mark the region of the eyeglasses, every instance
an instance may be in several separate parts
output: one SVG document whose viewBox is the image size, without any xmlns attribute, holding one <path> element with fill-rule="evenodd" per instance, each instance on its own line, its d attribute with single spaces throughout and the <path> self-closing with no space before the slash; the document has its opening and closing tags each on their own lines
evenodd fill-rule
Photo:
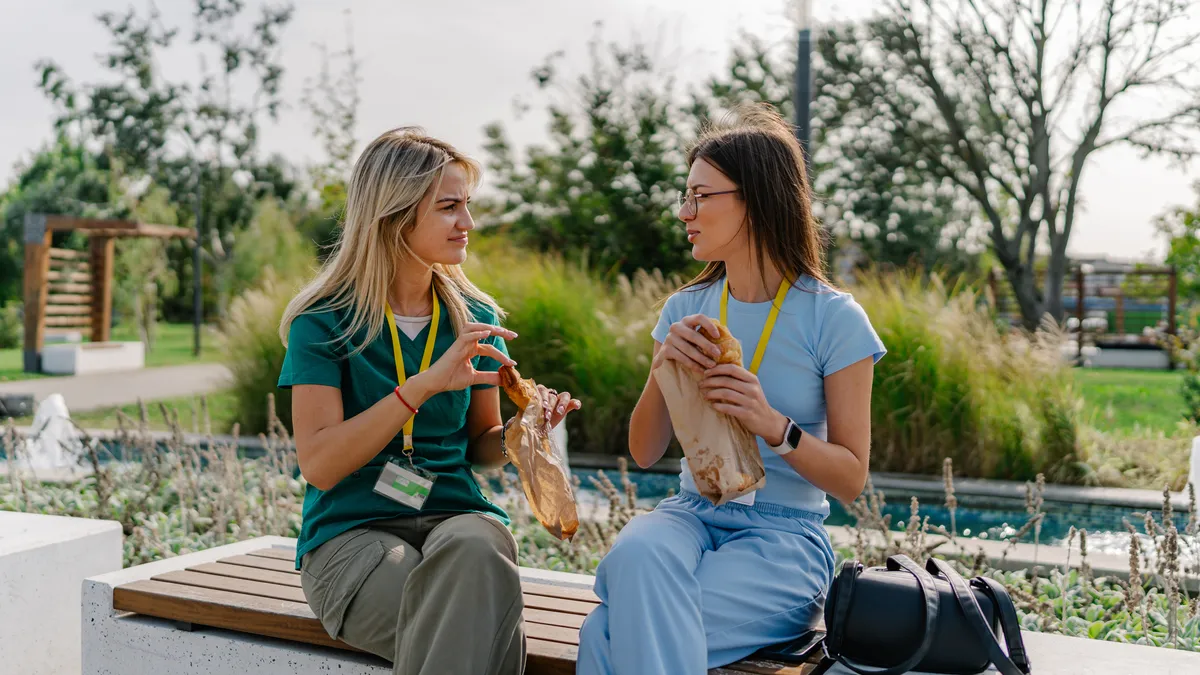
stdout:
<svg viewBox="0 0 1200 675">
<path fill-rule="evenodd" d="M 715 196 L 737 193 L 739 189 L 702 193 L 696 193 L 689 189 L 687 191 L 679 194 L 677 201 L 679 209 L 682 210 L 686 207 L 693 214 L 698 213 L 699 199 Z"/>
</svg>

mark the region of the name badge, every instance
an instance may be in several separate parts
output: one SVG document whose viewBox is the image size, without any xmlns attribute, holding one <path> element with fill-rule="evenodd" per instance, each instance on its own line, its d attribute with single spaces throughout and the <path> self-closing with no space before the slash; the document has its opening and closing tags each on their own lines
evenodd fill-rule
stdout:
<svg viewBox="0 0 1200 675">
<path fill-rule="evenodd" d="M 393 459 L 384 466 L 374 487 L 374 492 L 401 504 L 419 511 L 430 494 L 436 475 L 411 464 L 403 465 Z"/>
</svg>

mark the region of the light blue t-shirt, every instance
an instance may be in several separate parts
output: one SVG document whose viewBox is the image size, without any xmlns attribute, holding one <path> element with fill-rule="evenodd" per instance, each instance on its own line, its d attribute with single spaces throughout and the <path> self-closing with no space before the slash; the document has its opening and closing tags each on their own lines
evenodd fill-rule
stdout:
<svg viewBox="0 0 1200 675">
<path fill-rule="evenodd" d="M 827 441 L 827 422 L 823 378 L 869 356 L 877 362 L 887 352 L 863 309 L 849 293 L 838 291 L 805 274 L 786 295 L 757 375 L 769 405 L 795 421 L 806 433 Z M 770 510 L 772 505 L 828 516 L 829 506 L 825 493 L 802 477 L 760 437 L 758 442 L 766 473 L 766 485 L 755 493 L 753 509 Z M 719 319 L 723 279 L 705 287 L 696 287 L 677 292 L 667 300 L 652 335 L 660 343 L 666 339 L 671 324 L 696 313 Z M 748 368 L 773 302 L 743 303 L 730 295 L 728 306 L 728 329 L 741 343 Z M 687 465 L 681 462 L 681 489 L 694 493 L 698 492 Z"/>
</svg>

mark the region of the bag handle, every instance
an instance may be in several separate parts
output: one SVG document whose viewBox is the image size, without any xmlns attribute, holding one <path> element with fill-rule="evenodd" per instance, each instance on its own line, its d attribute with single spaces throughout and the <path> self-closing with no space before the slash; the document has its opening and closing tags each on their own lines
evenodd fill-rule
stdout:
<svg viewBox="0 0 1200 675">
<path fill-rule="evenodd" d="M 932 576 L 905 555 L 896 555 L 888 558 L 886 567 L 890 571 L 905 570 L 915 577 L 922 592 L 925 617 L 921 641 L 910 656 L 899 664 L 884 668 L 877 668 L 858 663 L 841 654 L 835 657 L 837 661 L 859 675 L 897 675 L 908 672 L 924 659 L 932 644 L 935 632 L 934 628 L 939 611 L 939 600 Z M 837 614 L 839 623 L 847 620 L 842 610 L 848 609 L 849 598 L 843 604 L 842 593 L 846 588 L 839 588 Z M 836 653 L 835 645 L 829 645 L 830 651 Z M 840 648 L 840 634 L 836 642 Z M 847 571 L 844 565 L 843 574 Z"/>
<path fill-rule="evenodd" d="M 966 581 L 947 562 L 931 557 L 927 563 L 928 571 L 935 574 L 939 573 L 948 581 L 969 624 L 988 651 L 991 661 L 1003 675 L 1026 675 L 1031 671 L 1017 622 L 1015 609 L 1007 592 L 993 580 L 981 576 L 972 580 L 979 583 L 979 587 L 986 592 L 996 608 L 1009 653 L 1006 656 Z"/>
<path fill-rule="evenodd" d="M 832 617 L 834 625 L 842 625 L 849 610 L 855 582 L 864 566 L 856 560 L 850 559 L 844 561 L 836 582 L 836 595 Z M 835 653 L 839 651 L 844 633 L 840 630 L 831 630 L 827 628 L 826 643 L 831 651 Z"/>
<path fill-rule="evenodd" d="M 982 576 L 976 576 L 971 582 L 986 593 L 998 609 L 998 614 L 1002 631 L 1006 640 L 1008 656 L 1022 673 L 1026 674 L 1030 673 L 1030 662 L 1024 646 L 1015 607 L 1007 591 L 996 581 L 990 578 Z"/>
</svg>

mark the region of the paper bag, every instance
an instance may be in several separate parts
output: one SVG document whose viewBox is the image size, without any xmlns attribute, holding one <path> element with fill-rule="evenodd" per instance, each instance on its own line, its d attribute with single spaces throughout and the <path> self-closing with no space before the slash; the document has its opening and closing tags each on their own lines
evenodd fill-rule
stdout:
<svg viewBox="0 0 1200 675">
<path fill-rule="evenodd" d="M 718 506 L 765 486 L 765 473 L 756 438 L 736 419 L 715 410 L 698 387 L 703 375 L 669 359 L 653 372 L 667 405 L 675 434 L 683 449 L 690 472 L 700 493 Z M 718 363 L 735 363 L 742 366 L 740 345 L 725 327 L 714 321 L 722 332 L 721 338 L 715 340 L 702 333 L 724 350 Z"/>
<path fill-rule="evenodd" d="M 505 391 L 522 411 L 506 433 L 505 451 L 517 469 L 524 492 L 535 516 L 548 532 L 560 540 L 569 539 L 576 533 L 579 524 L 575 499 L 563 453 L 553 440 L 545 415 L 545 410 L 532 379 L 522 379 L 516 370 L 506 366 L 501 369 L 501 383 Z"/>
</svg>

